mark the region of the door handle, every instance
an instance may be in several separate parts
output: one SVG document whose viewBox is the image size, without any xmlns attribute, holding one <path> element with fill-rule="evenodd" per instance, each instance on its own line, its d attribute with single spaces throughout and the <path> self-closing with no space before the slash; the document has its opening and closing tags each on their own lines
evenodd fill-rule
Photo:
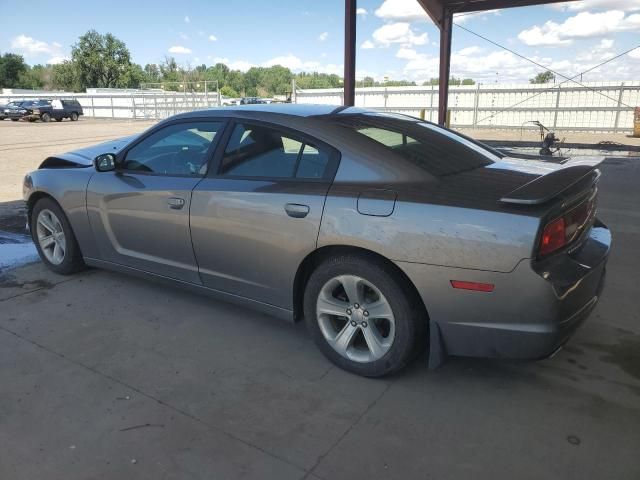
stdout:
<svg viewBox="0 0 640 480">
<path fill-rule="evenodd" d="M 300 204 L 291 203 L 287 203 L 284 208 L 286 212 L 290 217 L 297 218 L 303 218 L 307 216 L 310 210 L 309 206 Z"/>
<path fill-rule="evenodd" d="M 178 210 L 183 208 L 185 201 L 184 199 L 175 197 L 170 197 L 167 202 L 169 207 L 169 208 Z"/>
</svg>

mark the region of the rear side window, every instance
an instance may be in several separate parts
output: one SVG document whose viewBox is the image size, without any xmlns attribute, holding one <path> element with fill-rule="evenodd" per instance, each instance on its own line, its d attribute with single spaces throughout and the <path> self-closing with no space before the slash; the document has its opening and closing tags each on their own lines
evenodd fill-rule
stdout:
<svg viewBox="0 0 640 480">
<path fill-rule="evenodd" d="M 225 150 L 220 167 L 220 175 L 227 176 L 261 178 L 283 178 L 320 179 L 324 177 L 329 163 L 329 157 L 328 153 L 300 138 L 272 127 L 247 124 L 237 124 L 234 128 Z"/>
<path fill-rule="evenodd" d="M 341 123 L 359 134 L 384 147 L 431 174 L 437 176 L 444 176 L 478 168 L 488 165 L 499 159 L 488 150 L 454 133 L 425 122 L 395 118 L 376 119 L 375 117 L 364 115 L 353 115 L 348 118 L 341 119 Z"/>
</svg>

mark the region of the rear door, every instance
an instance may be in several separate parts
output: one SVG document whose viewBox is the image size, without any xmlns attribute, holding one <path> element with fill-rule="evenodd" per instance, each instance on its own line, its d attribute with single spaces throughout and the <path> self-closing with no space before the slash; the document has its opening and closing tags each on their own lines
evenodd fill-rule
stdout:
<svg viewBox="0 0 640 480">
<path fill-rule="evenodd" d="M 334 149 L 300 133 L 280 126 L 251 121 L 236 120 L 228 129 L 226 147 L 219 149 L 217 161 L 218 168 L 198 184 L 193 193 L 191 209 L 191 230 L 193 244 L 203 283 L 211 288 L 288 309 L 292 308 L 292 290 L 295 273 L 303 258 L 315 249 L 325 198 L 340 157 Z"/>
<path fill-rule="evenodd" d="M 98 172 L 91 177 L 87 192 L 87 205 L 89 218 L 101 259 L 114 263 L 188 282 L 201 283 L 191 241 L 189 226 L 189 213 L 192 191 L 204 176 L 218 137 L 224 126 L 224 121 L 204 120 L 176 121 L 151 132 L 119 155 L 119 168 L 113 172 Z"/>
</svg>

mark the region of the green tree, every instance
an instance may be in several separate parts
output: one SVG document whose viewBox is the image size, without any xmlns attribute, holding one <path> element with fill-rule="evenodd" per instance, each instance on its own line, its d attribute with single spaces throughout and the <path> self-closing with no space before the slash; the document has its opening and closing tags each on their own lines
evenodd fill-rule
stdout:
<svg viewBox="0 0 640 480">
<path fill-rule="evenodd" d="M 222 96 L 227 97 L 236 98 L 240 96 L 240 93 L 228 85 L 225 85 L 219 89 Z"/>
<path fill-rule="evenodd" d="M 49 66 L 35 65 L 22 73 L 21 72 L 17 86 L 20 88 L 29 89 L 41 89 L 50 87 L 51 79 L 51 74 L 52 68 Z"/>
<path fill-rule="evenodd" d="M 71 61 L 67 61 L 53 66 L 51 77 L 51 86 L 56 89 L 61 89 L 67 91 L 76 91 L 80 90 L 79 80 L 75 66 Z"/>
<path fill-rule="evenodd" d="M 0 87 L 11 88 L 17 88 L 19 82 L 20 76 L 26 72 L 28 68 L 24 61 L 23 57 L 19 55 L 11 53 L 6 53 L 0 57 Z"/>
<path fill-rule="evenodd" d="M 543 84 L 553 82 L 555 81 L 555 76 L 552 72 L 547 70 L 548 71 L 542 72 L 537 74 L 534 78 L 530 79 L 530 83 L 533 84 Z"/>
<path fill-rule="evenodd" d="M 274 66 L 264 69 L 260 79 L 260 86 L 269 96 L 285 94 L 287 91 L 291 91 L 291 82 L 293 75 L 289 69 L 280 65 L 274 65 Z"/>
<path fill-rule="evenodd" d="M 94 87 L 99 88 L 112 88 L 120 86 L 130 78 L 130 71 L 131 63 L 130 54 L 125 44 L 110 33 L 103 35 L 94 30 L 90 30 L 80 37 L 77 43 L 72 46 L 72 63 L 76 71 L 80 88 Z"/>
</svg>

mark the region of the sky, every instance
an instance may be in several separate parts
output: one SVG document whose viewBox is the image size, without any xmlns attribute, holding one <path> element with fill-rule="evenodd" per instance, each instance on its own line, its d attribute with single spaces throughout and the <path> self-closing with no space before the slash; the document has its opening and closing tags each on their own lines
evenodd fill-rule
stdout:
<svg viewBox="0 0 640 480">
<path fill-rule="evenodd" d="M 168 2 L 111 0 L 106 2 L 71 0 L 0 0 L 0 53 L 11 52 L 22 54 L 28 64 L 58 63 L 70 57 L 71 47 L 83 33 L 90 29 L 113 34 L 126 43 L 135 62 L 141 64 L 162 62 L 166 56 L 174 56 L 180 65 L 191 66 L 220 62 L 244 71 L 253 66 L 283 65 L 294 71 L 318 71 L 342 75 L 343 56 L 344 0 L 184 0 Z M 640 45 L 640 0 L 582 0 L 554 5 L 513 8 L 455 17 L 454 22 L 566 76 L 574 76 L 624 51 Z M 358 0 L 357 31 L 357 77 L 404 79 L 420 82 L 438 76 L 439 32 L 415 0 Z M 543 69 L 454 25 L 451 74 L 456 77 L 471 78 L 480 83 L 523 83 Z M 584 75 L 583 81 L 640 80 L 640 52 L 639 48 L 621 58 Z"/>
</svg>

